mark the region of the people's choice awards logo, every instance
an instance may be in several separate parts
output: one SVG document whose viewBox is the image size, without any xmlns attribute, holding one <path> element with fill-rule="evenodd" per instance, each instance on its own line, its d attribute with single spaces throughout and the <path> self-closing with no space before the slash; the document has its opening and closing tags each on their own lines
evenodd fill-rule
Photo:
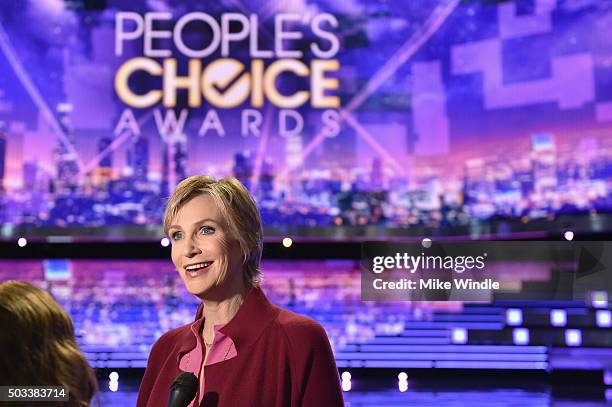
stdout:
<svg viewBox="0 0 612 407">
<path fill-rule="evenodd" d="M 279 123 L 279 134 L 289 136 L 303 125 L 303 117 L 295 109 L 306 105 L 311 109 L 327 109 L 320 114 L 325 135 L 332 137 L 338 133 L 340 99 L 336 93 L 339 86 L 337 75 L 340 65 L 336 57 L 340 49 L 340 41 L 334 31 L 338 26 L 337 17 L 328 13 L 309 15 L 283 13 L 275 15 L 269 32 L 259 23 L 257 14 L 224 13 L 216 17 L 203 12 L 190 12 L 176 19 L 171 13 L 161 12 L 136 13 L 118 12 L 115 17 L 115 55 L 119 58 L 134 54 L 135 47 L 142 48 L 143 55 L 134 56 L 122 62 L 115 75 L 115 91 L 121 101 L 131 108 L 144 109 L 160 105 L 168 109 L 165 120 L 155 120 L 166 124 L 168 114 L 174 114 L 174 124 L 182 124 L 184 112 L 179 119 L 172 110 L 179 105 L 177 95 L 179 91 L 186 93 L 186 108 L 209 107 L 199 134 L 204 135 L 209 130 L 216 130 L 221 137 L 225 132 L 216 109 L 244 109 L 241 115 L 243 136 L 258 135 L 262 117 L 260 110 L 267 103 L 281 110 L 279 120 L 294 120 L 294 128 L 290 130 L 286 123 Z M 125 109 L 117 127 L 131 127 L 133 115 L 130 109 Z"/>
</svg>

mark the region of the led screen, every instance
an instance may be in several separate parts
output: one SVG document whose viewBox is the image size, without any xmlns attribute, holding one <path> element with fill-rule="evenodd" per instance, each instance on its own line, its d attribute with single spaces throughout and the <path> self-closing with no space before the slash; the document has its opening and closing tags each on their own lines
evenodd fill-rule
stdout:
<svg viewBox="0 0 612 407">
<path fill-rule="evenodd" d="M 612 124 L 612 10 L 610 1 L 367 1 L 224 1 L 205 4 L 195 1 L 88 2 L 51 0 L 43 2 L 8 2 L 0 12 L 0 213 L 4 238 L 12 238 L 19 231 L 42 236 L 55 234 L 159 237 L 164 203 L 178 181 L 190 175 L 235 176 L 248 186 L 260 206 L 269 237 L 293 230 L 294 235 L 351 236 L 392 235 L 398 231 L 435 229 L 442 234 L 548 231 L 568 226 L 558 220 L 569 215 L 587 232 L 609 231 Z"/>
</svg>

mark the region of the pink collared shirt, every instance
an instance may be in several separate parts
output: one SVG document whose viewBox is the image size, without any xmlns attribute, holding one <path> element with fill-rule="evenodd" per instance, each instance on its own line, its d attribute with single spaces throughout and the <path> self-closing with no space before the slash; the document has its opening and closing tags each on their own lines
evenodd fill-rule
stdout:
<svg viewBox="0 0 612 407">
<path fill-rule="evenodd" d="M 200 376 L 202 361 L 204 360 L 206 349 L 203 345 L 203 341 L 201 331 L 205 318 L 205 312 L 200 318 L 190 325 L 190 329 L 196 340 L 196 347 L 182 356 L 179 363 L 179 370 L 193 373 L 199 380 L 198 403 L 195 405 L 195 398 L 189 405 L 189 407 L 199 406 L 205 393 L 204 388 L 204 380 Z M 209 355 L 206 359 L 205 367 L 211 365 L 231 359 L 237 356 L 236 348 L 232 339 L 224 334 L 219 330 L 227 324 L 218 324 L 214 326 L 214 336 L 213 343 L 209 351 Z"/>
</svg>

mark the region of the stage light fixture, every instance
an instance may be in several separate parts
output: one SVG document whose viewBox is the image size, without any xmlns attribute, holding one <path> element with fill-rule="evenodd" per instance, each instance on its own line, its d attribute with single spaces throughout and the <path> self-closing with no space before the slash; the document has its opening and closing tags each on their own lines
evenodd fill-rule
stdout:
<svg viewBox="0 0 612 407">
<path fill-rule="evenodd" d="M 519 326 L 522 324 L 523 320 L 523 314 L 521 309 L 507 309 L 506 312 L 506 324 L 510 326 Z"/>
<path fill-rule="evenodd" d="M 345 380 L 347 381 L 342 381 L 341 386 L 343 391 L 347 392 L 351 390 L 351 381 L 349 380 Z"/>
<path fill-rule="evenodd" d="M 562 327 L 566 325 L 567 323 L 567 314 L 566 310 L 558 309 L 554 309 L 550 311 L 550 322 L 552 326 L 558 327 Z"/>
<path fill-rule="evenodd" d="M 611 319 L 612 321 L 611 311 L 609 310 L 599 310 L 597 311 L 596 312 L 596 323 L 598 327 L 603 328 L 608 328 L 612 326 Z"/>
<path fill-rule="evenodd" d="M 604 370 L 604 375 L 603 382 L 604 380 L 604 385 L 608 386 L 612 386 L 612 370 L 607 370 L 605 372 Z"/>
<path fill-rule="evenodd" d="M 349 371 L 343 371 L 341 375 L 341 384 L 342 390 L 346 392 L 351 390 L 351 375 Z"/>
<path fill-rule="evenodd" d="M 292 243 L 292 239 L 288 237 L 285 237 L 282 241 L 283 246 L 287 248 L 291 247 L 293 242 Z"/>
<path fill-rule="evenodd" d="M 565 341 L 567 346 L 581 346 L 582 342 L 582 334 L 580 330 L 578 329 L 567 329 L 565 332 Z"/>
<path fill-rule="evenodd" d="M 109 384 L 109 390 L 112 392 L 116 392 L 118 389 L 118 382 L 116 381 L 110 381 Z"/>
<path fill-rule="evenodd" d="M 23 237 L 20 237 L 17 241 L 18 246 L 21 247 L 25 247 L 27 244 L 27 239 Z"/>
<path fill-rule="evenodd" d="M 591 293 L 591 304 L 593 308 L 607 308 L 608 306 L 608 297 L 607 292 L 603 291 L 596 291 Z"/>
<path fill-rule="evenodd" d="M 530 336 L 529 330 L 526 328 L 516 328 L 514 329 L 513 330 L 513 343 L 516 345 L 527 345 L 529 344 Z"/>
<path fill-rule="evenodd" d="M 451 338 L 451 342 L 454 344 L 463 344 L 467 343 L 468 338 L 468 334 L 466 329 L 464 328 L 453 328 L 452 331 Z"/>
</svg>

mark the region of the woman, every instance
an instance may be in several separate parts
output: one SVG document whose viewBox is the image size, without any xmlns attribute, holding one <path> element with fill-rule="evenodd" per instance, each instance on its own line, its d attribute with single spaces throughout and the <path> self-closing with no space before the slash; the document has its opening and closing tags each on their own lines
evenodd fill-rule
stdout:
<svg viewBox="0 0 612 407">
<path fill-rule="evenodd" d="M 272 305 L 258 285 L 261 279 L 260 264 L 262 249 L 262 223 L 256 204 L 246 188 L 236 178 L 225 178 L 218 181 L 208 176 L 193 176 L 180 183 L 169 200 L 164 217 L 164 230 L 172 241 L 172 261 L 188 291 L 202 300 L 194 322 L 167 332 L 153 345 L 138 397 L 137 407 L 166 406 L 171 385 L 180 372 L 192 372 L 199 380 L 198 391 L 189 406 L 343 406 L 338 374 L 330 345 L 324 329 L 312 320 Z"/>
<path fill-rule="evenodd" d="M 97 388 L 95 375 L 76 344 L 72 320 L 66 311 L 46 292 L 26 282 L 16 281 L 10 281 L 0 284 L 0 386 L 63 386 L 69 392 L 69 401 L 55 403 L 47 401 L 38 403 L 28 402 L 21 403 L 11 402 L 6 405 L 19 405 L 30 406 L 37 405 L 88 406 Z"/>
</svg>

